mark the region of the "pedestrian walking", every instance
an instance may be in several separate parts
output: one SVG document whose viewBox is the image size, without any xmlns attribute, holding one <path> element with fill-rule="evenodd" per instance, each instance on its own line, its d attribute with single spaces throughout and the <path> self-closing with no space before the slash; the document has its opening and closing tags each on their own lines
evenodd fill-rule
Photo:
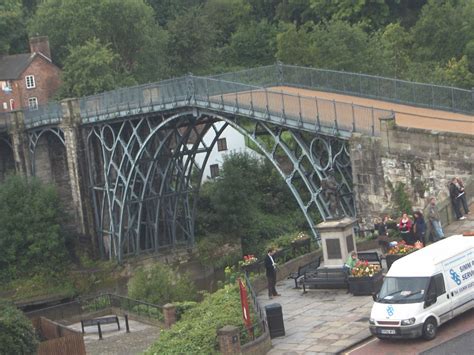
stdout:
<svg viewBox="0 0 474 355">
<path fill-rule="evenodd" d="M 268 294 L 270 299 L 271 299 L 275 296 L 279 296 L 281 295 L 277 293 L 275 286 L 276 286 L 276 264 L 273 258 L 273 257 L 275 253 L 275 249 L 271 247 L 268 251 L 267 255 L 264 260 L 264 262 L 266 270 L 266 274 L 268 286 Z"/>
<path fill-rule="evenodd" d="M 378 224 L 378 238 L 377 238 L 379 246 L 382 248 L 382 251 L 385 255 L 388 251 L 389 245 L 389 224 L 390 218 L 388 215 L 384 216 L 382 222 Z"/>
<path fill-rule="evenodd" d="M 441 223 L 439 211 L 436 205 L 436 199 L 435 197 L 431 197 L 428 212 L 428 217 L 434 232 L 434 241 L 437 241 L 444 238 L 444 234 Z"/>
</svg>

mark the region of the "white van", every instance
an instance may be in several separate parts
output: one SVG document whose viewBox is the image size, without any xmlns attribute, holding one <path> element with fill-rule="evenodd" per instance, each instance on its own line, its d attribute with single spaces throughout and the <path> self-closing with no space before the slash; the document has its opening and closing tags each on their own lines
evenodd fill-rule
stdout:
<svg viewBox="0 0 474 355">
<path fill-rule="evenodd" d="M 429 340 L 435 338 L 438 326 L 456 316 L 472 308 L 474 304 L 474 236 L 467 236 L 457 235 L 442 240 L 410 254 L 394 262 L 384 279 L 380 292 L 375 296 L 369 323 L 371 333 L 379 338 L 413 338 L 421 336 Z"/>
</svg>

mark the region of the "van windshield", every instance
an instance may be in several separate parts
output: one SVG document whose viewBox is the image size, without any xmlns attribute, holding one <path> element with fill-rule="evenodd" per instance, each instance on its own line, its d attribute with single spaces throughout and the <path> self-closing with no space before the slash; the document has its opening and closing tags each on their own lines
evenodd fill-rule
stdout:
<svg viewBox="0 0 474 355">
<path fill-rule="evenodd" d="M 377 302 L 382 303 L 417 303 L 423 301 L 426 291 L 428 287 L 430 278 L 428 277 L 386 277 L 377 298 Z"/>
</svg>

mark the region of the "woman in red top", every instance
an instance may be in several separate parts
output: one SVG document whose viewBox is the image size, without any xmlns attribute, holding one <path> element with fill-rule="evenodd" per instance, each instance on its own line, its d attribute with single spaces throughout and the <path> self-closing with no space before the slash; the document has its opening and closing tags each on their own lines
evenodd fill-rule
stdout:
<svg viewBox="0 0 474 355">
<path fill-rule="evenodd" d="M 403 213 L 401 218 L 397 226 L 400 232 L 402 238 L 406 243 L 407 244 L 413 245 L 414 241 L 413 242 L 412 229 L 412 224 L 413 224 L 411 220 L 408 216 L 407 213 Z"/>
</svg>

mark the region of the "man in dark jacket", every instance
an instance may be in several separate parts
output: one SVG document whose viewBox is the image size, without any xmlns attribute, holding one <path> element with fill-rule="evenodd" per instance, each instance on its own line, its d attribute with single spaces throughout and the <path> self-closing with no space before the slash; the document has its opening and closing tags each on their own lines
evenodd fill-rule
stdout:
<svg viewBox="0 0 474 355">
<path fill-rule="evenodd" d="M 456 177 L 454 177 L 449 185 L 449 192 L 455 214 L 457 219 L 460 220 L 467 219 L 463 215 L 460 210 L 461 202 L 461 198 L 465 191 L 461 191 L 458 181 Z"/>
<path fill-rule="evenodd" d="M 267 255 L 264 260 L 265 267 L 266 271 L 266 275 L 268 283 L 268 294 L 270 299 L 271 299 L 275 296 L 281 296 L 277 292 L 275 287 L 276 283 L 276 264 L 273 258 L 275 251 L 272 247 L 268 251 Z"/>
</svg>

